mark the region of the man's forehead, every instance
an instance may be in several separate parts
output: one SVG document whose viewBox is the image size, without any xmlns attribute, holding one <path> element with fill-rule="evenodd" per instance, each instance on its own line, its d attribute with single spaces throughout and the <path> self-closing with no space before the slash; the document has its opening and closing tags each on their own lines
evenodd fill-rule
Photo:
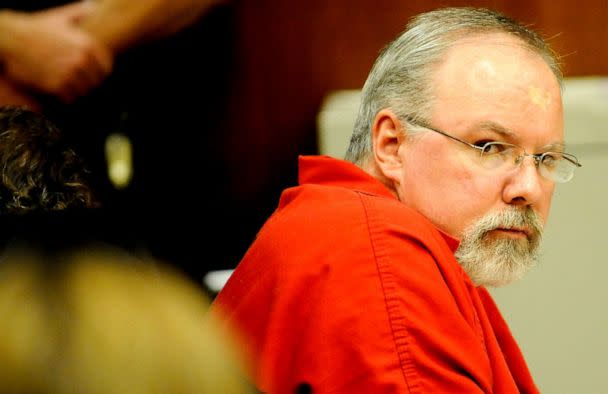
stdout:
<svg viewBox="0 0 608 394">
<path fill-rule="evenodd" d="M 437 67 L 433 82 L 434 102 L 430 120 L 436 124 L 476 136 L 482 128 L 476 126 L 492 124 L 497 127 L 483 127 L 484 131 L 495 131 L 500 139 L 540 149 L 543 145 L 560 144 L 563 139 L 563 113 L 561 101 L 561 90 L 558 81 L 550 67 L 540 55 L 530 49 L 519 39 L 505 34 L 493 34 L 462 38 L 447 52 L 443 63 Z"/>
<path fill-rule="evenodd" d="M 471 101 L 476 105 L 507 105 L 514 100 L 525 106 L 546 112 L 550 109 L 561 109 L 561 93 L 558 81 L 550 67 L 540 55 L 532 51 L 519 39 L 505 34 L 493 34 L 462 38 L 447 51 L 444 60 L 437 68 L 434 77 L 434 92 L 436 98 L 450 100 L 456 104 L 463 104 L 467 101 Z"/>
<path fill-rule="evenodd" d="M 447 51 L 443 61 L 437 69 L 441 82 L 442 74 L 450 74 L 457 73 L 462 77 L 458 80 L 473 86 L 481 85 L 485 88 L 489 84 L 504 83 L 506 78 L 511 78 L 513 82 L 520 81 L 531 72 L 530 64 L 542 65 L 549 71 L 549 67 L 540 56 L 525 46 L 521 40 L 505 34 L 493 34 L 491 35 L 480 35 L 464 38 L 458 41 Z"/>
<path fill-rule="evenodd" d="M 528 90 L 528 95 L 532 103 L 536 105 L 540 110 L 547 111 L 553 100 L 554 100 L 549 92 L 546 90 L 536 86 L 530 86 Z"/>
</svg>

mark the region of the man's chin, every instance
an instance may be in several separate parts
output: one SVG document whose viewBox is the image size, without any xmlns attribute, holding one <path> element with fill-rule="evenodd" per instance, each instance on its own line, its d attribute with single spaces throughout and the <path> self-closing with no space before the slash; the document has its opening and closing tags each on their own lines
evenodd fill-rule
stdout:
<svg viewBox="0 0 608 394">
<path fill-rule="evenodd" d="M 457 253 L 457 258 L 469 276 L 476 285 L 490 287 L 500 287 L 511 283 L 520 279 L 536 264 L 537 256 L 527 237 L 518 237 L 505 236 L 500 232 L 490 231 L 483 238 L 483 246 L 471 253 Z"/>
</svg>

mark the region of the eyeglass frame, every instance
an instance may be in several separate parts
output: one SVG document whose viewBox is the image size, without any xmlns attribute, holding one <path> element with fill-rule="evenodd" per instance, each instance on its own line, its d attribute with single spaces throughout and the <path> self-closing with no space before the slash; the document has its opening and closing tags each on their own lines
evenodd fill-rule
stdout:
<svg viewBox="0 0 608 394">
<path fill-rule="evenodd" d="M 409 123 L 422 128 L 433 131 L 454 140 L 480 151 L 480 156 L 483 157 L 486 148 L 490 145 L 496 145 L 497 143 L 504 146 L 505 145 L 520 149 L 523 151 L 523 155 L 518 156 L 518 160 L 523 157 L 529 156 L 533 158 L 536 168 L 539 168 L 545 155 L 552 153 L 556 153 L 560 155 L 578 168 L 582 167 L 577 157 L 572 154 L 561 152 L 555 152 L 549 151 L 541 153 L 528 153 L 523 147 L 510 143 L 499 141 L 488 142 L 481 146 L 476 145 L 460 139 L 448 133 L 415 120 L 414 116 L 404 115 L 404 119 Z M 515 163 L 519 165 L 523 160 L 522 158 L 519 163 Z M 555 182 L 560 182 L 552 179 L 548 179 Z M 571 178 L 563 182 L 562 182 L 564 183 L 568 182 Z"/>
</svg>

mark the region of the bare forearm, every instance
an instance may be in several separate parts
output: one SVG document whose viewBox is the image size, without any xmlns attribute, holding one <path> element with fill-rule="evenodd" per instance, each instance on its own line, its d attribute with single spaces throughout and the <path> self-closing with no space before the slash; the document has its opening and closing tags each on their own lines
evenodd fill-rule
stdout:
<svg viewBox="0 0 608 394">
<path fill-rule="evenodd" d="M 35 96 L 24 88 L 17 85 L 3 74 L 0 74 L 0 105 L 15 105 L 26 106 L 35 111 L 39 111 L 41 108 Z"/>
<path fill-rule="evenodd" d="M 19 21 L 19 13 L 13 11 L 8 9 L 0 9 L 0 62 L 6 56 L 15 50 L 15 36 L 14 32 L 18 25 Z"/>
<path fill-rule="evenodd" d="M 128 48 L 137 44 L 171 35 L 193 23 L 205 13 L 208 9 L 217 4 L 225 2 L 224 0 L 94 0 L 87 0 L 93 2 L 94 11 L 81 22 L 83 28 L 112 50 L 116 54 L 121 52 Z"/>
<path fill-rule="evenodd" d="M 32 90 L 56 96 L 67 102 L 85 94 L 100 83 L 112 70 L 112 55 L 107 48 L 76 24 L 88 14 L 88 4 L 77 1 L 65 5 L 32 12 L 23 12 L 4 10 L 0 12 L 0 58 L 3 74 L 16 84 L 26 86 Z"/>
</svg>

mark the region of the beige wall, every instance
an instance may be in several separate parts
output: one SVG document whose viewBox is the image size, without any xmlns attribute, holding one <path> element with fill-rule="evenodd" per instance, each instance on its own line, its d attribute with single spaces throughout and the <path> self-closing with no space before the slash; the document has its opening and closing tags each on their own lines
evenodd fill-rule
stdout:
<svg viewBox="0 0 608 394">
<path fill-rule="evenodd" d="M 544 394 L 581 393 L 590 394 L 608 393 L 608 380 L 606 374 L 608 367 L 608 309 L 604 306 L 608 298 L 608 248 L 604 248 L 608 211 L 605 203 L 608 190 L 608 78 L 587 78 L 567 79 L 564 96 L 567 149 L 577 155 L 583 166 L 570 183 L 557 186 L 551 215 L 545 236 L 541 263 L 521 281 L 507 287 L 491 290 L 521 347 L 539 387 Z M 327 97 L 318 118 L 319 146 L 321 153 L 340 158 L 346 148 L 358 102 L 359 90 L 333 92 Z"/>
<path fill-rule="evenodd" d="M 551 216 L 547 227 L 541 264 L 520 282 L 492 291 L 520 344 L 542 393 L 608 393 L 608 361 L 608 309 L 606 305 L 608 298 L 608 250 L 605 246 L 608 220 L 608 207 L 606 203 L 608 190 L 608 78 L 601 80 L 585 79 L 568 81 L 564 97 L 567 140 L 571 145 L 569 150 L 576 154 L 583 165 L 571 182 L 556 188 Z"/>
</svg>

